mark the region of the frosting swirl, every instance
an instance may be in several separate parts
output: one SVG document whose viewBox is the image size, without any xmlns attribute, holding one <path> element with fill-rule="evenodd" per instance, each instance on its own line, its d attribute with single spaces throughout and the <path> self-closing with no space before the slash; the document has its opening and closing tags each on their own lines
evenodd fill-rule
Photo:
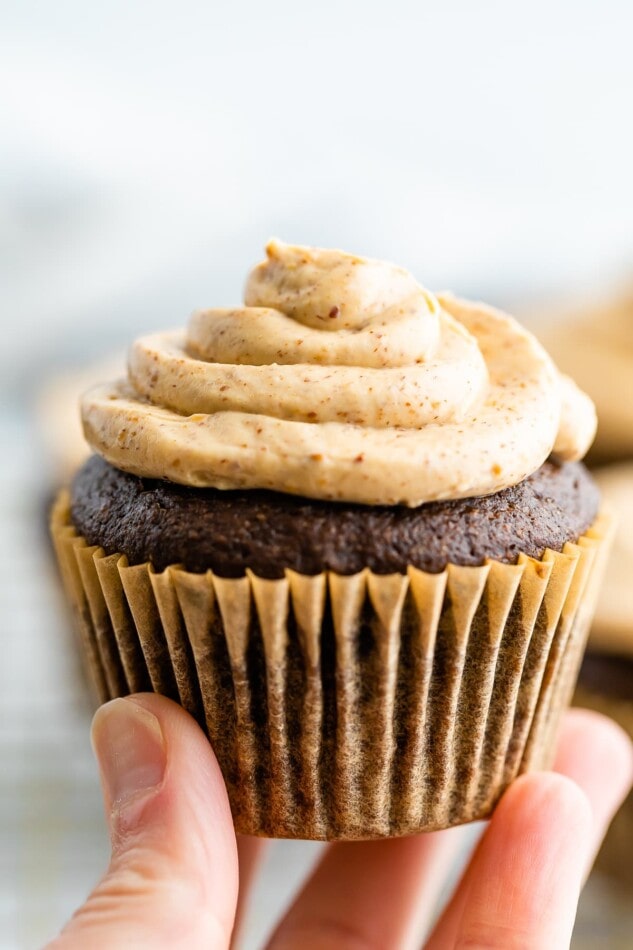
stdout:
<svg viewBox="0 0 633 950">
<path fill-rule="evenodd" d="M 432 500 L 488 494 L 518 482 L 537 469 L 552 451 L 567 459 L 582 458 L 596 431 L 592 402 L 559 372 L 535 338 L 504 313 L 448 296 L 437 297 L 420 287 L 404 268 L 335 251 L 288 246 L 274 241 L 267 246 L 267 259 L 253 270 L 247 282 L 244 308 L 206 310 L 193 314 L 187 330 L 155 334 L 135 341 L 129 356 L 128 379 L 88 391 L 81 404 L 85 434 L 92 447 L 118 468 L 146 477 L 163 478 L 197 487 L 262 488 L 326 499 L 415 506 Z"/>
</svg>

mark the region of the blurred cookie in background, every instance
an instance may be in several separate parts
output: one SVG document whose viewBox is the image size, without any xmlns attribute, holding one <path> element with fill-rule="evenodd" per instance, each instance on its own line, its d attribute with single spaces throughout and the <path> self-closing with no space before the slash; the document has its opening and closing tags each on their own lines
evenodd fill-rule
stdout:
<svg viewBox="0 0 633 950">
<path fill-rule="evenodd" d="M 589 306 L 569 307 L 539 317 L 532 327 L 543 344 L 563 372 L 572 376 L 581 388 L 590 395 L 596 406 L 599 423 L 597 436 L 588 459 L 595 464 L 633 457 L 633 283 L 624 292 L 604 304 L 596 303 Z"/>
<path fill-rule="evenodd" d="M 602 712 L 618 722 L 633 737 L 633 461 L 598 469 L 593 473 L 605 499 L 616 514 L 617 528 L 611 555 L 601 590 L 594 623 L 575 694 L 574 704 Z M 631 793 L 614 820 L 596 863 L 597 870 L 633 893 L 633 795 Z"/>
<path fill-rule="evenodd" d="M 603 496 L 616 515 L 617 529 L 573 703 L 604 713 L 616 721 L 633 737 L 633 289 L 632 285 L 606 302 L 594 301 L 590 304 L 551 308 L 532 323 L 532 328 L 563 371 L 574 377 L 595 402 L 598 416 L 598 433 L 588 458 L 589 463 L 602 466 L 593 470 Z M 615 818 L 596 862 L 596 870 L 611 885 L 629 895 L 633 893 L 633 795 L 630 795 Z"/>
<path fill-rule="evenodd" d="M 602 585 L 590 640 L 590 648 L 614 656 L 628 657 L 633 667 L 633 460 L 596 469 L 592 473 L 606 502 L 615 514 L 617 527 L 608 567 Z M 630 682 L 633 689 L 633 677 Z"/>
<path fill-rule="evenodd" d="M 45 499 L 51 501 L 60 485 L 66 484 L 77 469 L 91 453 L 83 434 L 79 408 L 80 396 L 90 387 L 113 377 L 125 375 L 126 357 L 123 351 L 83 366 L 60 372 L 46 379 L 38 394 L 36 402 L 36 427 L 47 463 L 47 484 L 42 486 Z"/>
<path fill-rule="evenodd" d="M 52 505 L 59 490 L 92 452 L 84 438 L 79 409 L 79 399 L 85 390 L 114 375 L 124 376 L 126 359 L 123 351 L 83 366 L 59 371 L 44 381 L 36 397 L 34 422 L 36 435 L 42 449 L 41 483 L 35 509 L 45 546 L 50 555 L 51 568 L 57 569 L 49 526 Z M 87 713 L 94 711 L 97 699 L 88 667 L 79 658 L 83 656 L 75 641 L 76 625 L 69 616 L 66 601 L 59 597 L 59 614 L 64 617 L 68 638 L 59 648 L 66 648 L 68 656 L 76 667 L 74 678 L 75 687 Z"/>
</svg>

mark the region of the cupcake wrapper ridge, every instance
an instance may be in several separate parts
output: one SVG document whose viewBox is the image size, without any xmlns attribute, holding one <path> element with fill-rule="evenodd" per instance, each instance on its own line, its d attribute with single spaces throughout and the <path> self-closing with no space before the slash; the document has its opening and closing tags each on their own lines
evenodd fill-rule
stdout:
<svg viewBox="0 0 633 950">
<path fill-rule="evenodd" d="M 567 543 L 561 553 L 547 550 L 540 560 L 521 555 L 516 566 L 491 561 L 480 567 L 449 565 L 440 575 L 409 567 L 406 574 L 378 575 L 366 570 L 348 577 L 329 572 L 309 577 L 288 570 L 283 580 L 265 580 L 249 572 L 237 580 L 192 573 L 174 564 L 158 574 L 150 564 L 129 565 L 126 557 L 87 544 L 71 526 L 68 493 L 62 493 L 53 510 L 51 528 L 66 592 L 76 616 L 83 651 L 100 701 L 149 689 L 178 701 L 205 728 L 226 780 L 237 831 L 248 834 L 313 839 L 358 839 L 413 834 L 487 817 L 510 782 L 523 771 L 550 766 L 559 719 L 570 700 L 582 656 L 610 534 L 610 519 L 603 514 L 575 544 Z"/>
</svg>

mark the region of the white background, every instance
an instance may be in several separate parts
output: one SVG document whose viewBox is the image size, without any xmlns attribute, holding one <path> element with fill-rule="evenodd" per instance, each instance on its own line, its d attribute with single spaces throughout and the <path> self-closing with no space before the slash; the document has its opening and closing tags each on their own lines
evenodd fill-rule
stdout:
<svg viewBox="0 0 633 950">
<path fill-rule="evenodd" d="M 28 373 L 57 360 L 98 353 L 109 336 L 124 341 L 140 329 L 180 324 L 194 307 L 238 301 L 244 276 L 270 234 L 298 243 L 333 245 L 407 264 L 425 284 L 485 296 L 501 301 L 603 282 L 633 266 L 632 5 L 626 0 L 376 2 L 271 0 L 267 2 L 194 0 L 90 4 L 80 0 L 3 0 L 0 36 L 0 288 L 4 325 L 1 370 L 4 386 L 21 388 Z"/>
</svg>

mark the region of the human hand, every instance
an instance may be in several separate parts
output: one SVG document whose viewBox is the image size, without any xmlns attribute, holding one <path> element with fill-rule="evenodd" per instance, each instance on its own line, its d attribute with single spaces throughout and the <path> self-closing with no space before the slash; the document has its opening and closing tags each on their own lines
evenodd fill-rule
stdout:
<svg viewBox="0 0 633 950">
<path fill-rule="evenodd" d="M 160 696 L 147 694 L 108 703 L 97 712 L 93 726 L 93 743 L 100 767 L 113 854 L 107 873 L 48 950 L 174 948 L 228 950 L 237 913 L 239 919 L 264 841 L 235 836 L 223 780 L 209 743 L 195 722 L 179 706 Z M 629 788 L 633 772 L 632 746 L 626 734 L 606 718 L 581 709 L 568 712 L 561 733 L 555 771 L 520 776 L 503 796 L 456 889 L 425 946 L 429 950 L 475 947 L 533 950 L 557 950 L 568 947 L 581 886 L 611 818 Z M 398 950 L 419 945 L 415 935 L 430 920 L 445 875 L 455 855 L 462 829 L 383 841 L 331 844 L 266 945 L 271 950 L 335 948 L 339 950 Z"/>
</svg>

